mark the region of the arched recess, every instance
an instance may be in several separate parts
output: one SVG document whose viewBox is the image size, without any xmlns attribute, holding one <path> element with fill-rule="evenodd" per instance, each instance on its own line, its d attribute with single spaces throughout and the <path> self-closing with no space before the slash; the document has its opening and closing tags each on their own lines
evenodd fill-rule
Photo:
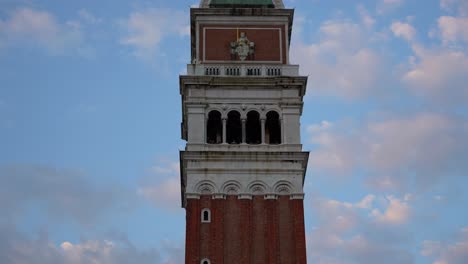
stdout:
<svg viewBox="0 0 468 264">
<path fill-rule="evenodd" d="M 210 181 L 206 181 L 206 180 L 198 183 L 195 188 L 197 193 L 201 194 L 202 195 L 208 195 L 216 193 L 216 188 L 214 183 Z"/>
<path fill-rule="evenodd" d="M 210 260 L 206 258 L 202 260 L 201 260 L 200 264 L 211 264 Z"/>
<path fill-rule="evenodd" d="M 222 143 L 222 125 L 221 114 L 219 111 L 213 110 L 211 111 L 210 111 L 208 115 L 207 126 L 207 131 L 206 136 L 207 134 L 206 142 L 210 144 L 218 144 Z"/>
<path fill-rule="evenodd" d="M 281 144 L 281 122 L 279 116 L 279 114 L 275 111 L 269 111 L 266 116 L 265 131 L 265 143 L 268 144 Z"/>
<path fill-rule="evenodd" d="M 288 195 L 292 193 L 293 192 L 293 188 L 291 183 L 288 181 L 279 181 L 274 185 L 273 189 L 275 193 L 275 194 L 282 195 Z"/>
<path fill-rule="evenodd" d="M 248 187 L 248 192 L 253 195 L 263 195 L 267 193 L 268 191 L 268 187 L 264 182 L 260 181 L 255 181 L 251 183 L 250 183 Z"/>
<path fill-rule="evenodd" d="M 260 144 L 261 142 L 261 129 L 260 116 L 258 112 L 256 111 L 251 111 L 247 113 L 246 130 L 246 143 L 249 144 Z"/>
<path fill-rule="evenodd" d="M 239 112 L 233 110 L 229 112 L 227 116 L 226 133 L 227 140 L 225 141 L 229 144 L 240 144 L 242 140 L 242 131 L 241 116 Z"/>
<path fill-rule="evenodd" d="M 232 180 L 225 183 L 222 188 L 221 188 L 224 194 L 229 195 L 237 195 L 239 194 L 242 187 L 240 183 Z"/>
</svg>

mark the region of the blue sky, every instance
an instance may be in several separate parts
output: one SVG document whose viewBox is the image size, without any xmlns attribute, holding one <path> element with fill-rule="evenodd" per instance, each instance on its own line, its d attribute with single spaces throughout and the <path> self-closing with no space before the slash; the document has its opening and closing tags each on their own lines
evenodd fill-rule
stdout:
<svg viewBox="0 0 468 264">
<path fill-rule="evenodd" d="M 180 138 L 181 111 L 178 78 L 189 61 L 189 7 L 196 5 L 198 1 L 74 1 L 0 0 L 0 262 L 8 264 L 25 263 L 183 263 L 185 214 L 179 202 L 178 152 L 185 144 Z M 468 2 L 463 0 L 383 0 L 369 1 L 309 0 L 288 0 L 286 6 L 296 9 L 290 56 L 292 63 L 301 65 L 301 74 L 310 76 L 301 125 L 304 150 L 312 151 L 305 186 L 305 201 L 308 260 L 312 263 L 414 263 L 459 264 L 468 262 L 468 197 L 464 189 L 468 184 Z"/>
</svg>

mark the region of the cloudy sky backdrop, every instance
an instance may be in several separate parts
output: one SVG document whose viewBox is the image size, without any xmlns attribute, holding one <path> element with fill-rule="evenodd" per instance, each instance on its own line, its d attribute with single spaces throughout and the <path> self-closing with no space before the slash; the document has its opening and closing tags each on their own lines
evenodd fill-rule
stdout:
<svg viewBox="0 0 468 264">
<path fill-rule="evenodd" d="M 180 139 L 181 111 L 178 80 L 189 60 L 189 8 L 198 1 L 130 0 L 126 1 L 62 0 L 0 0 L 0 263 L 7 264 L 89 264 L 130 263 L 183 264 L 185 212 L 180 207 L 178 151 L 185 145 Z M 286 6 L 296 9 L 291 48 L 291 63 L 301 64 L 301 73 L 309 77 L 302 124 L 302 139 L 305 149 L 311 151 L 306 184 L 305 210 L 309 262 L 320 264 L 424 264 L 468 264 L 468 74 L 468 0 L 285 0 Z"/>
</svg>

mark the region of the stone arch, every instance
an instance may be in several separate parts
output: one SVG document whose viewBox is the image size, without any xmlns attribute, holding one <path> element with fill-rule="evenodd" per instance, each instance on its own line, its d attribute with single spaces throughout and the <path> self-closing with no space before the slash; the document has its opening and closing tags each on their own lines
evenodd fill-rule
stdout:
<svg viewBox="0 0 468 264">
<path fill-rule="evenodd" d="M 263 195 L 267 193 L 269 189 L 267 184 L 261 181 L 255 181 L 251 183 L 250 183 L 248 187 L 247 188 L 249 193 L 253 195 Z"/>
<path fill-rule="evenodd" d="M 226 182 L 221 189 L 224 194 L 229 195 L 236 195 L 240 194 L 241 188 L 242 190 L 242 186 L 239 182 L 232 180 L 227 182 Z"/>
<path fill-rule="evenodd" d="M 279 181 L 274 185 L 273 189 L 275 193 L 275 194 L 282 195 L 289 195 L 293 193 L 293 187 L 290 181 Z"/>
<path fill-rule="evenodd" d="M 243 112 L 240 108 L 240 107 L 236 105 L 231 105 L 233 106 L 227 106 L 224 111 L 223 116 L 223 117 L 227 119 L 228 116 L 227 116 L 229 112 L 234 111 L 238 112 L 241 116 L 241 120 L 243 117 Z"/>
<path fill-rule="evenodd" d="M 207 258 L 205 258 L 201 260 L 200 263 L 201 264 L 211 264 L 210 260 Z"/>
<path fill-rule="evenodd" d="M 268 106 L 264 106 L 259 109 L 252 109 L 259 111 L 261 120 L 262 119 L 266 119 L 266 114 L 271 111 L 275 111 L 280 117 L 281 119 L 281 112 L 282 112 L 280 108 L 274 105 L 266 105 Z M 261 108 L 261 112 L 260 110 Z"/>
<path fill-rule="evenodd" d="M 208 118 L 208 116 L 211 111 L 217 111 L 222 114 L 220 115 L 225 118 L 225 111 L 222 109 L 223 108 L 217 105 L 211 105 L 207 107 L 206 108 L 205 113 L 205 117 Z"/>
<path fill-rule="evenodd" d="M 201 194 L 202 195 L 206 195 L 215 194 L 217 191 L 216 186 L 213 182 L 206 180 L 198 183 L 195 188 L 197 193 Z"/>
</svg>

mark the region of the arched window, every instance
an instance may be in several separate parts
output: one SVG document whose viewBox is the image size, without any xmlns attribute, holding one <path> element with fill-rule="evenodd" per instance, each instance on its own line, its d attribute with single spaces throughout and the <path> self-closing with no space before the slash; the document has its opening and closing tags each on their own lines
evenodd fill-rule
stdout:
<svg viewBox="0 0 468 264">
<path fill-rule="evenodd" d="M 265 143 L 270 144 L 281 144 L 281 125 L 278 112 L 273 111 L 269 111 L 266 116 L 265 131 Z"/>
<path fill-rule="evenodd" d="M 261 131 L 260 116 L 258 112 L 254 111 L 250 111 L 247 115 L 246 128 L 246 143 L 249 144 L 260 144 L 261 142 Z"/>
<path fill-rule="evenodd" d="M 222 128 L 221 113 L 215 110 L 214 110 L 209 113 L 208 117 L 207 126 L 207 143 L 212 144 L 218 144 L 222 143 Z"/>
<path fill-rule="evenodd" d="M 201 222 L 204 223 L 210 223 L 211 221 L 211 214 L 210 209 L 206 208 L 201 211 Z"/>
<path fill-rule="evenodd" d="M 236 111 L 232 111 L 228 113 L 228 117 L 226 127 L 226 134 L 227 140 L 225 141 L 229 144 L 237 144 L 241 143 L 242 139 L 242 126 L 240 117 L 240 113 Z"/>
<path fill-rule="evenodd" d="M 210 264 L 210 263 L 209 259 L 206 258 L 204 259 L 199 263 L 204 264 Z"/>
</svg>

